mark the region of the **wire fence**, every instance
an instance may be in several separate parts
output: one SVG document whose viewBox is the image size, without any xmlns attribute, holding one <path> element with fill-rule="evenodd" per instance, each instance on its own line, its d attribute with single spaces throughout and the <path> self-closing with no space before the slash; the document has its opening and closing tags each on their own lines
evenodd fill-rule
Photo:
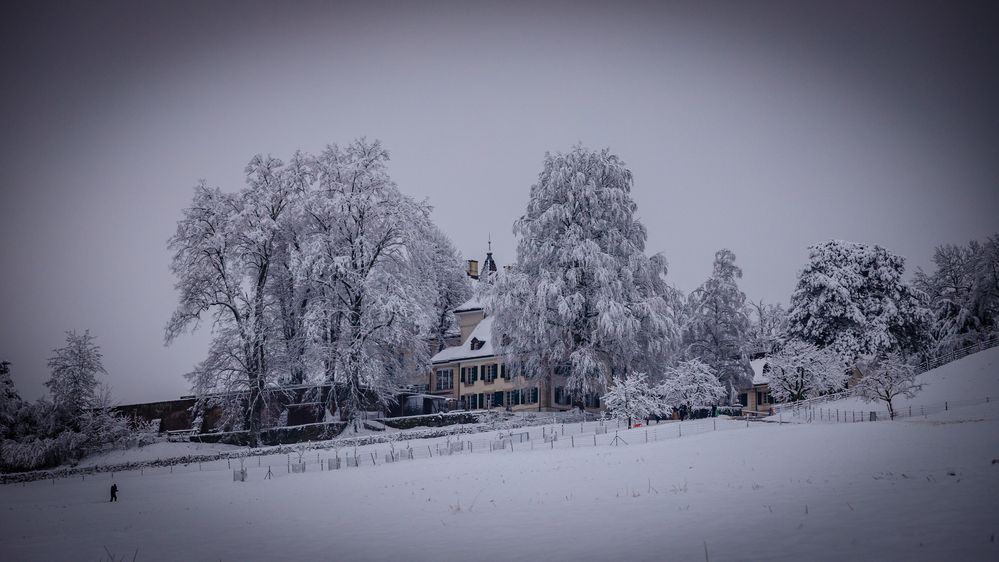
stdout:
<svg viewBox="0 0 999 562">
<path fill-rule="evenodd" d="M 986 396 L 981 398 L 957 400 L 920 404 L 903 404 L 894 406 L 891 413 L 887 408 L 864 410 L 857 410 L 845 408 L 822 407 L 814 404 L 778 410 L 777 417 L 778 422 L 805 422 L 852 423 L 924 417 L 958 408 L 993 403 L 992 397 Z"/>
<path fill-rule="evenodd" d="M 459 455 L 492 455 L 604 447 L 625 447 L 670 440 L 717 431 L 723 431 L 749 427 L 751 421 L 725 418 L 705 418 L 696 420 L 677 421 L 673 420 L 630 428 L 624 423 L 614 420 L 552 424 L 500 430 L 490 434 L 457 434 L 443 438 L 403 440 L 345 447 L 303 449 L 289 453 L 210 459 L 166 464 L 170 459 L 157 460 L 119 470 L 100 470 L 108 467 L 85 467 L 72 474 L 52 472 L 24 477 L 27 473 L 6 475 L 4 484 L 36 482 L 34 485 L 62 482 L 78 478 L 82 481 L 96 479 L 107 482 L 128 478 L 147 477 L 200 472 L 232 472 L 234 482 L 276 478 L 301 473 L 321 472 L 375 467 L 388 464 Z"/>
</svg>

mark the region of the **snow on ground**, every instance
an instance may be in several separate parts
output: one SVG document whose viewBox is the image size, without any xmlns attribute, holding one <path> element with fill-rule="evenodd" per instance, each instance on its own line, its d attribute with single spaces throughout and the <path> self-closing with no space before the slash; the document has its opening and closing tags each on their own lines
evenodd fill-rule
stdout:
<svg viewBox="0 0 999 562">
<path fill-rule="evenodd" d="M 232 445 L 220 444 L 177 442 L 159 442 L 139 447 L 115 450 L 86 457 L 79 462 L 77 466 L 84 467 L 142 462 L 181 457 L 191 455 L 206 455 L 229 451 L 241 450 L 246 448 Z"/>
<path fill-rule="evenodd" d="M 559 560 L 703 560 L 706 547 L 710 560 L 997 559 L 999 551 L 993 537 L 999 530 L 999 464 L 990 464 L 999 454 L 999 405 L 993 403 L 920 419 L 880 423 L 784 425 L 759 423 L 736 430 L 712 431 L 644 444 L 642 428 L 620 433 L 630 445 L 505 451 L 447 456 L 333 471 L 292 474 L 275 469 L 273 479 L 264 479 L 265 469 L 250 465 L 248 482 L 232 482 L 231 471 L 118 473 L 121 502 L 107 503 L 110 475 L 0 487 L 0 548 L 5 560 L 99 559 L 108 551 L 129 558 L 138 549 L 137 560 L 264 560 L 293 558 L 359 560 Z"/>
<path fill-rule="evenodd" d="M 961 407 L 966 404 L 984 402 L 988 396 L 990 401 L 999 400 L 999 347 L 973 354 L 917 376 L 917 382 L 923 384 L 923 388 L 911 399 L 900 397 L 892 401 L 896 411 L 908 413 L 908 408 L 912 405 L 913 415 L 918 415 L 918 409 L 921 405 L 928 411 L 942 410 L 946 401 L 948 407 Z M 877 411 L 882 416 L 887 416 L 887 408 L 883 402 L 868 402 L 858 397 L 852 397 L 820 404 L 824 410 L 856 411 Z"/>
<path fill-rule="evenodd" d="M 144 560 L 268 560 L 293 558 L 359 560 L 614 560 L 880 560 L 999 559 L 999 403 L 993 401 L 918 417 L 879 423 L 803 424 L 748 423 L 724 419 L 664 424 L 618 432 L 628 445 L 612 446 L 616 428 L 597 435 L 595 423 L 539 426 L 512 430 L 529 432 L 532 441 L 490 452 L 500 431 L 450 437 L 475 445 L 456 455 L 439 454 L 448 437 L 395 443 L 396 448 L 412 447 L 415 459 L 386 464 L 387 443 L 356 448 L 362 466 L 321 472 L 317 460 L 355 454 L 353 449 L 306 452 L 307 473 L 291 473 L 287 463 L 297 455 L 271 455 L 247 459 L 248 482 L 233 482 L 232 470 L 239 462 L 225 460 L 0 486 L 0 560 L 77 560 L 114 556 Z M 999 349 L 975 355 L 924 375 L 928 400 L 963 399 L 996 389 Z M 228 449 L 224 446 L 163 443 L 103 459 L 112 463 Z M 110 482 L 118 483 L 120 503 L 107 503 Z M 555 430 L 560 438 L 554 444 L 543 440 Z"/>
</svg>

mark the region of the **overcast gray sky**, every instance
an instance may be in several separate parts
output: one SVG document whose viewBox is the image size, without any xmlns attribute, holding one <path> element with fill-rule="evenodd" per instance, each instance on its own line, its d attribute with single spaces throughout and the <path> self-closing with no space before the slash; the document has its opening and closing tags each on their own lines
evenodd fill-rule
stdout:
<svg viewBox="0 0 999 562">
<path fill-rule="evenodd" d="M 0 30 L 2 70 L 0 236 L 2 267 L 0 358 L 10 359 L 21 394 L 31 399 L 43 394 L 47 359 L 69 329 L 91 329 L 102 346 L 115 395 L 124 402 L 170 399 L 188 391 L 183 375 L 206 353 L 208 330 L 163 347 L 163 328 L 176 302 L 166 243 L 199 178 L 232 191 L 242 186 L 242 169 L 255 152 L 287 158 L 296 148 L 311 152 L 364 135 L 382 140 L 392 154 L 391 173 L 403 191 L 433 203 L 436 220 L 466 256 L 482 260 L 489 231 L 499 264 L 514 260 L 513 220 L 522 212 L 545 151 L 566 150 L 576 143 L 615 150 L 635 172 L 634 196 L 649 233 L 648 249 L 668 256 L 672 283 L 689 292 L 709 274 L 714 251 L 729 246 L 745 271 L 742 287 L 750 298 L 787 302 L 809 244 L 833 237 L 882 245 L 907 257 L 909 270 L 928 266 L 934 245 L 984 238 L 999 229 L 996 181 L 999 144 L 997 16 L 987 3 L 900 4 L 787 2 L 665 3 L 452 3 L 262 4 L 213 2 L 74 3 L 69 7 L 26 2 L 6 7 Z"/>
</svg>

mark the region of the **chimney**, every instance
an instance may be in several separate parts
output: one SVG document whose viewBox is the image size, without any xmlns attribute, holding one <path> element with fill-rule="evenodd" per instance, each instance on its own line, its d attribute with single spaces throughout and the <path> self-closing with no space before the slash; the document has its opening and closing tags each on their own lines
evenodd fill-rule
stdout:
<svg viewBox="0 0 999 562">
<path fill-rule="evenodd" d="M 467 275 L 473 279 L 479 279 L 478 268 L 478 260 L 470 259 L 466 261 L 468 264 Z"/>
</svg>

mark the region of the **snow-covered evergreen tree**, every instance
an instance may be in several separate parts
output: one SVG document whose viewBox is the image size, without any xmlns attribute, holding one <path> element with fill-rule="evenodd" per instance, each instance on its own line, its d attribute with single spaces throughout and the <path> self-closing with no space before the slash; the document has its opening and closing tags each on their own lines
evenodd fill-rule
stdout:
<svg viewBox="0 0 999 562">
<path fill-rule="evenodd" d="M 23 402 L 15 386 L 11 376 L 10 367 L 10 362 L 6 361 L 0 361 L 0 438 L 7 437 L 12 431 Z"/>
<path fill-rule="evenodd" d="M 656 393 L 662 397 L 665 403 L 681 410 L 681 414 L 688 415 L 692 410 L 718 404 L 726 395 L 726 390 L 711 367 L 705 363 L 695 358 L 683 361 L 668 370 L 663 381 L 658 387 Z"/>
<path fill-rule="evenodd" d="M 696 358 L 707 364 L 718 377 L 722 384 L 729 389 L 739 389 L 751 386 L 753 376 L 747 353 L 750 323 L 745 306 L 745 294 L 738 288 L 737 281 L 742 275 L 741 269 L 735 265 L 735 255 L 731 250 L 721 249 L 715 255 L 712 275 L 709 279 L 689 295 L 687 313 L 683 330 L 684 357 Z"/>
<path fill-rule="evenodd" d="M 624 377 L 616 376 L 608 391 L 602 397 L 602 403 L 615 419 L 625 420 L 630 428 L 634 420 L 642 420 L 654 415 L 668 415 L 671 410 L 662 400 L 650 384 L 645 373 L 630 373 Z"/>
<path fill-rule="evenodd" d="M 780 350 L 767 358 L 769 390 L 774 399 L 778 402 L 798 401 L 841 389 L 849 376 L 841 360 L 828 350 L 821 350 L 811 344 L 794 339 L 782 345 Z"/>
<path fill-rule="evenodd" d="M 53 351 L 54 355 L 48 361 L 48 365 L 51 370 L 51 377 L 45 384 L 52 396 L 55 407 L 65 423 L 72 424 L 88 409 L 94 406 L 98 382 L 97 375 L 106 373 L 102 361 L 103 357 L 99 346 L 94 343 L 94 338 L 87 330 L 82 335 L 72 331 L 66 332 L 66 345 Z"/>
<path fill-rule="evenodd" d="M 668 358 L 677 338 L 673 290 L 666 282 L 666 260 L 660 255 L 645 255 L 646 231 L 635 215 L 637 207 L 631 197 L 632 175 L 620 158 L 606 150 L 593 151 L 577 146 L 567 153 L 546 154 L 543 169 L 531 191 L 526 213 L 515 222 L 514 233 L 519 236 L 517 260 L 511 271 L 498 274 L 487 303 L 487 312 L 494 316 L 493 339 L 515 370 L 529 377 L 547 378 L 556 373 L 567 376 L 567 389 L 578 401 L 587 393 L 604 391 L 615 377 L 623 377 L 632 372 L 657 373 Z"/>
<path fill-rule="evenodd" d="M 786 336 L 790 339 L 798 339 L 821 348 L 830 348 L 848 364 L 862 356 L 896 351 L 907 354 L 918 352 L 923 348 L 927 335 L 929 315 L 924 303 L 926 296 L 903 281 L 904 259 L 880 247 L 836 240 L 809 246 L 809 261 L 801 273 L 791 299 Z"/>
<path fill-rule="evenodd" d="M 898 354 L 892 353 L 880 357 L 864 359 L 858 366 L 862 373 L 862 378 L 856 388 L 859 395 L 866 400 L 873 402 L 880 401 L 885 403 L 889 412 L 889 416 L 893 419 L 895 415 L 893 400 L 897 397 L 913 398 L 923 386 L 916 382 L 916 375 L 914 367 L 906 362 Z"/>
</svg>

